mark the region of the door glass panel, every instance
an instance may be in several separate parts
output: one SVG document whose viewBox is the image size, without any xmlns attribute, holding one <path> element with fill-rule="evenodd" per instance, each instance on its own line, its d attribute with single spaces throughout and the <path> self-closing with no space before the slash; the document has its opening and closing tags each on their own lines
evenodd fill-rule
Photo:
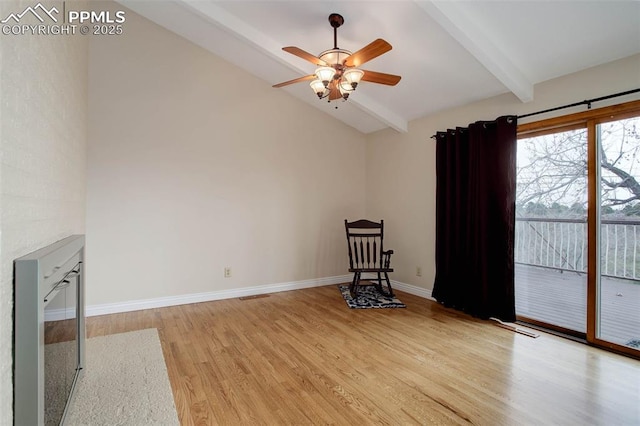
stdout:
<svg viewBox="0 0 640 426">
<path fill-rule="evenodd" d="M 640 117 L 602 123 L 597 126 L 597 137 L 600 159 L 600 274 L 597 292 L 597 320 L 596 335 L 599 339 L 638 349 L 640 350 Z"/>
<path fill-rule="evenodd" d="M 586 333 L 587 271 L 587 129 L 579 128 L 527 138 L 519 139 L 518 148 L 515 247 L 515 294 L 517 315 L 580 333 Z"/>
</svg>

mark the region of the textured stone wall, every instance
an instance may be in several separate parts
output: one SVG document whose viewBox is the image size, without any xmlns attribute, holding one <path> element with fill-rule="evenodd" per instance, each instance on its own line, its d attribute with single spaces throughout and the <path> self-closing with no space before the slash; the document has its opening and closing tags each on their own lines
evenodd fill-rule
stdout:
<svg viewBox="0 0 640 426">
<path fill-rule="evenodd" d="M 13 259 L 72 234 L 84 233 L 85 219 L 86 157 L 87 133 L 87 83 L 88 45 L 86 37 L 66 35 L 6 35 L 0 33 L 0 425 L 12 425 L 12 353 Z M 38 2 L 2 0 L 0 4 L 0 21 L 12 13 L 19 13 L 29 6 L 35 6 Z M 42 1 L 43 5 L 50 8 L 61 3 Z M 67 7 L 83 5 L 67 1 Z M 35 17 L 24 16 L 25 22 Z"/>
</svg>

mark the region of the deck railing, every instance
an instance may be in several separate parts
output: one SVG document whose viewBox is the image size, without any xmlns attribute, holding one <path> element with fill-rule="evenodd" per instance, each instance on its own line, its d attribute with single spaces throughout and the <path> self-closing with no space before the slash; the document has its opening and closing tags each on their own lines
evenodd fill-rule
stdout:
<svg viewBox="0 0 640 426">
<path fill-rule="evenodd" d="M 515 262 L 520 263 L 582 273 L 587 271 L 587 226 L 586 219 L 524 218 L 516 218 L 515 247 Z M 640 279 L 640 221 L 614 220 L 602 220 L 601 233 L 601 274 L 605 276 L 636 280 Z"/>
</svg>

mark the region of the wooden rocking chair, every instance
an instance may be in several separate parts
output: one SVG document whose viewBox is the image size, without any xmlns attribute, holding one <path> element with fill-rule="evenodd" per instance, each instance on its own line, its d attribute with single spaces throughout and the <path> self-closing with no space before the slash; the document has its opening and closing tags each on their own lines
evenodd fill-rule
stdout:
<svg viewBox="0 0 640 426">
<path fill-rule="evenodd" d="M 348 243 L 349 265 L 349 271 L 354 273 L 353 280 L 349 288 L 352 297 L 356 298 L 359 287 L 365 285 L 375 285 L 380 293 L 386 296 L 394 297 L 394 295 L 389 278 L 388 273 L 394 271 L 390 266 L 390 258 L 394 251 L 392 250 L 384 250 L 383 246 L 384 224 L 383 219 L 378 223 L 363 219 L 352 222 L 345 221 L 345 227 Z M 365 278 L 369 283 L 365 284 L 361 284 L 361 273 L 368 273 L 375 274 L 376 278 Z M 387 291 L 384 291 L 382 286 L 383 278 L 386 283 Z"/>
</svg>

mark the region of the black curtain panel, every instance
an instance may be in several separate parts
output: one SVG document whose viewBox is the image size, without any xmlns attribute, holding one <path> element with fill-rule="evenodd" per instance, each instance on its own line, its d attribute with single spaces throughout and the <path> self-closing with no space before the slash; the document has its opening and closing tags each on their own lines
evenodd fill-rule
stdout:
<svg viewBox="0 0 640 426">
<path fill-rule="evenodd" d="M 513 116 L 503 116 L 494 121 L 481 121 L 470 124 L 468 128 L 458 128 L 436 133 L 436 174 L 437 178 L 436 197 L 436 271 L 433 296 L 438 302 L 481 318 L 495 317 L 505 321 L 515 321 L 514 272 L 514 234 L 515 218 L 517 118 Z"/>
</svg>

